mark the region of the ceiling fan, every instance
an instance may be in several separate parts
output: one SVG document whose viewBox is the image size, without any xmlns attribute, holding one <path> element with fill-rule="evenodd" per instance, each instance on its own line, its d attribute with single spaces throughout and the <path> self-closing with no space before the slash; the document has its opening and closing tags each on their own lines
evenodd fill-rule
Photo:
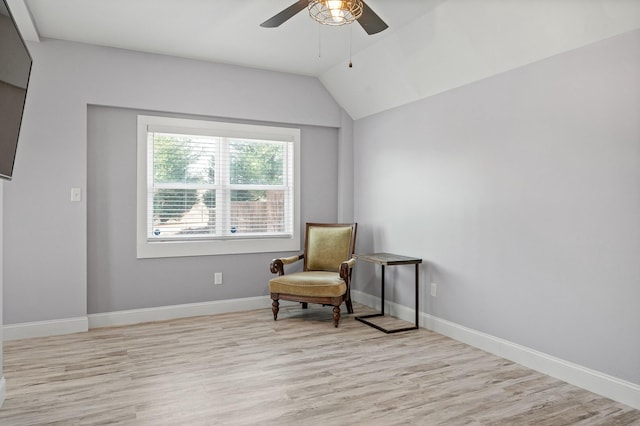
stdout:
<svg viewBox="0 0 640 426">
<path fill-rule="evenodd" d="M 260 24 L 261 27 L 270 28 L 278 27 L 285 22 L 307 7 L 311 16 L 320 23 L 328 25 L 341 25 L 348 24 L 356 20 L 369 35 L 375 34 L 385 30 L 388 26 L 364 1 L 358 0 L 298 0 L 297 2 Z"/>
</svg>

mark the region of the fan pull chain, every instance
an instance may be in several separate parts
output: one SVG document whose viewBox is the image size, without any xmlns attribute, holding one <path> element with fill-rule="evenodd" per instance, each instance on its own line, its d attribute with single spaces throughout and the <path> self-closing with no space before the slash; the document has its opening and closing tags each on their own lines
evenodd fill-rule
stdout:
<svg viewBox="0 0 640 426">
<path fill-rule="evenodd" d="M 349 33 L 349 62 L 348 67 L 351 68 L 353 67 L 352 62 L 352 35 L 353 29 L 352 31 L 353 26 L 351 25 L 350 24 Z"/>
<path fill-rule="evenodd" d="M 321 24 L 318 24 L 318 58 L 321 58 Z"/>
</svg>

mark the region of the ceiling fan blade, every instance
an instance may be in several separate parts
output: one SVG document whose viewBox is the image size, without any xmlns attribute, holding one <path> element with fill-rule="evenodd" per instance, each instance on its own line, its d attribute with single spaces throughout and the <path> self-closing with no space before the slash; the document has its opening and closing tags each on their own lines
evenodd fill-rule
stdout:
<svg viewBox="0 0 640 426">
<path fill-rule="evenodd" d="M 388 26 L 367 4 L 363 2 L 363 10 L 362 15 L 358 18 L 358 22 L 367 33 L 367 34 L 372 35 L 380 32 L 388 28 Z"/>
<path fill-rule="evenodd" d="M 261 27 L 270 28 L 278 27 L 308 6 L 309 2 L 308 0 L 300 0 L 287 8 L 260 24 Z"/>
</svg>

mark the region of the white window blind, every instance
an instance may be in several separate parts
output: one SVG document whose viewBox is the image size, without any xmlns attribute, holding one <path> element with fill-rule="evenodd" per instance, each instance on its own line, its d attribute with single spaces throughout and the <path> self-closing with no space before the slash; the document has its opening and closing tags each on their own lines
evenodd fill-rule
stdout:
<svg viewBox="0 0 640 426">
<path fill-rule="evenodd" d="M 292 239 L 297 237 L 296 154 L 299 130 L 193 120 L 139 116 L 139 139 L 144 136 L 146 166 L 144 172 L 144 236 L 147 244 L 162 243 L 280 239 Z M 230 245 L 228 252 L 236 252 Z M 142 186 L 139 181 L 139 193 Z M 139 179 L 141 174 L 139 163 Z"/>
</svg>

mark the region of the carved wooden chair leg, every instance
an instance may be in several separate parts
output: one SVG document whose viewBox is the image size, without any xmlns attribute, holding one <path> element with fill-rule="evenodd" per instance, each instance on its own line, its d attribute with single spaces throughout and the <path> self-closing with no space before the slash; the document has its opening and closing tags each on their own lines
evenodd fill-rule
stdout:
<svg viewBox="0 0 640 426">
<path fill-rule="evenodd" d="M 340 315 L 340 307 L 338 306 L 334 306 L 333 311 L 333 317 L 334 325 L 337 329 L 339 323 Z"/>
<path fill-rule="evenodd" d="M 274 298 L 272 302 L 272 311 L 273 313 L 274 321 L 277 320 L 277 316 L 279 311 L 279 300 Z"/>
</svg>

